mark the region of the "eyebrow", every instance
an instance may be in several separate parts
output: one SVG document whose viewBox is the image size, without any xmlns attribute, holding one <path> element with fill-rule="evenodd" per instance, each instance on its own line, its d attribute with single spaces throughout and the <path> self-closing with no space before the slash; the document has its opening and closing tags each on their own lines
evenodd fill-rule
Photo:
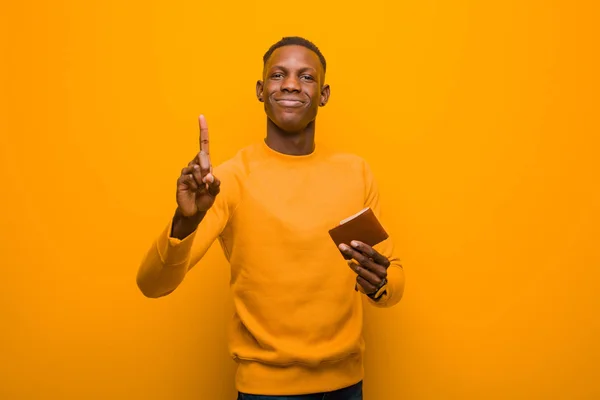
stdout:
<svg viewBox="0 0 600 400">
<path fill-rule="evenodd" d="M 271 71 L 275 69 L 281 69 L 286 71 L 289 69 L 284 66 L 280 65 L 275 65 L 271 67 L 270 66 L 269 71 Z M 300 68 L 299 72 L 312 71 L 316 73 L 317 71 L 315 68 L 309 67 Z"/>
</svg>

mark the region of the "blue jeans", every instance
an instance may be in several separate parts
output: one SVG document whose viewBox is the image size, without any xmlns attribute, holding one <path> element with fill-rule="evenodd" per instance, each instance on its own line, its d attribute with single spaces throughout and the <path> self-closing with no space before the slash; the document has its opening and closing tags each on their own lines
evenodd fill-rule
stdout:
<svg viewBox="0 0 600 400">
<path fill-rule="evenodd" d="M 362 381 L 348 387 L 333 391 L 301 395 L 279 396 L 261 395 L 247 394 L 239 392 L 237 400 L 363 400 L 362 389 Z"/>
</svg>

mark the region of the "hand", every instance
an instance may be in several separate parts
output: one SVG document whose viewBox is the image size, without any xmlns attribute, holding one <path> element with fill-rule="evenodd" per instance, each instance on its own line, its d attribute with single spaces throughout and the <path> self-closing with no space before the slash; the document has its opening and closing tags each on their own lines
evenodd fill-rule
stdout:
<svg viewBox="0 0 600 400">
<path fill-rule="evenodd" d="M 177 191 L 176 196 L 179 212 L 182 216 L 187 217 L 195 216 L 197 213 L 207 211 L 214 203 L 216 197 L 220 191 L 220 180 L 212 174 L 212 168 L 209 151 L 209 137 L 207 124 L 203 114 L 199 118 L 200 132 L 200 151 L 192 161 L 186 167 L 182 169 L 181 174 L 177 181 Z"/>
<path fill-rule="evenodd" d="M 378 291 L 384 283 L 387 276 L 387 270 L 390 265 L 390 261 L 384 256 L 379 253 L 370 246 L 362 242 L 356 241 L 351 242 L 352 247 L 345 244 L 340 244 L 339 248 L 343 255 L 348 260 L 348 264 L 353 271 L 357 273 L 357 281 L 362 287 L 367 294 L 372 294 Z"/>
</svg>

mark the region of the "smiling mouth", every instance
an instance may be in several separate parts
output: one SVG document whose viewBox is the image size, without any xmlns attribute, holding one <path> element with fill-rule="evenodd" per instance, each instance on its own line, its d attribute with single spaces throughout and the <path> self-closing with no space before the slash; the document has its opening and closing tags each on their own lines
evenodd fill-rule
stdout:
<svg viewBox="0 0 600 400">
<path fill-rule="evenodd" d="M 280 99 L 281 100 L 276 100 L 276 103 L 284 107 L 300 107 L 305 103 L 303 102 L 298 100 Z"/>
</svg>

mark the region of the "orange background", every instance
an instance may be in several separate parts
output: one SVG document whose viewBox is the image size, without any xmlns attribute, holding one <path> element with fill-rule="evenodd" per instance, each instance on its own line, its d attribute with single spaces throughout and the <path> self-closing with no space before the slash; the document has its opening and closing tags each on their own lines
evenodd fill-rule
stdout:
<svg viewBox="0 0 600 400">
<path fill-rule="evenodd" d="M 395 309 L 367 309 L 365 399 L 600 399 L 598 367 L 600 360 L 600 224 L 598 86 L 598 8 L 590 1 L 450 1 L 388 2 L 377 0 L 344 5 L 327 2 L 128 2 L 110 1 L 4 2 L 0 9 L 0 176 L 1 182 L 0 399 L 234 399 L 234 365 L 227 355 L 226 328 L 233 310 L 227 289 L 229 270 L 217 244 L 174 294 L 159 300 L 145 299 L 136 287 L 135 276 L 141 257 L 174 211 L 175 178 L 198 149 L 197 115 L 204 112 L 209 122 L 213 160 L 217 164 L 265 133 L 265 116 L 254 94 L 264 51 L 282 36 L 298 34 L 315 41 L 327 58 L 332 97 L 319 116 L 317 139 L 363 155 L 371 164 L 379 180 L 388 217 L 385 222 L 401 247 L 407 276 L 406 298 Z"/>
</svg>

